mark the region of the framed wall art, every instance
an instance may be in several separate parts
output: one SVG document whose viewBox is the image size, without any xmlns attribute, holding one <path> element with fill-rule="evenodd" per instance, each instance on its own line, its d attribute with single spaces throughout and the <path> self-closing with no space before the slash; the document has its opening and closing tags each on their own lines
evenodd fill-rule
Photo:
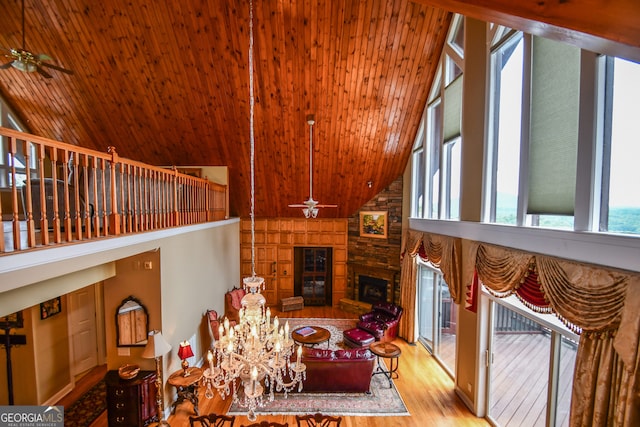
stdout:
<svg viewBox="0 0 640 427">
<path fill-rule="evenodd" d="M 40 309 L 41 319 L 45 319 L 50 317 L 61 312 L 61 297 L 57 297 L 50 300 L 44 302 L 40 304 Z"/>
<path fill-rule="evenodd" d="M 360 237 L 366 237 L 386 239 L 388 227 L 387 220 L 387 211 L 360 211 Z"/>
</svg>

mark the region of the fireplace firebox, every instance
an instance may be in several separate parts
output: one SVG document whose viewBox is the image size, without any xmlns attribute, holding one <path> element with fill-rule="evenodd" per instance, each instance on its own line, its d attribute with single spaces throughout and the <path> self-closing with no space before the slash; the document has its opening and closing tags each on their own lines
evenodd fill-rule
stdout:
<svg viewBox="0 0 640 427">
<path fill-rule="evenodd" d="M 387 300 L 387 287 L 388 283 L 387 280 L 363 275 L 358 275 L 358 282 L 359 286 L 358 293 L 358 299 L 363 302 L 372 303 L 383 302 Z"/>
</svg>

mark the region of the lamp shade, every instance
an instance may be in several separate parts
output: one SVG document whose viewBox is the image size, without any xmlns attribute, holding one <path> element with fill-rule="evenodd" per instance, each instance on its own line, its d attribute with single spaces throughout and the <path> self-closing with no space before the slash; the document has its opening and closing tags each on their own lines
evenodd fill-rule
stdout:
<svg viewBox="0 0 640 427">
<path fill-rule="evenodd" d="M 184 341 L 180 343 L 180 346 L 178 351 L 178 355 L 181 360 L 183 360 L 193 356 L 194 355 L 189 342 L 188 341 Z"/>
<path fill-rule="evenodd" d="M 171 346 L 166 341 L 163 337 L 160 331 L 154 330 L 149 332 L 148 337 L 148 341 L 146 346 L 142 354 L 142 358 L 155 358 L 160 357 L 167 353 L 171 350 Z"/>
</svg>

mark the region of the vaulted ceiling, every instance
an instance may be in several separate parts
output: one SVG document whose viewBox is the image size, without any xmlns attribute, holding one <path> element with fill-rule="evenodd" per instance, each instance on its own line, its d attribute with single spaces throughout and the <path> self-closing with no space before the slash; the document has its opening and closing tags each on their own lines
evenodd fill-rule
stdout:
<svg viewBox="0 0 640 427">
<path fill-rule="evenodd" d="M 511 0 L 488 0 L 480 7 L 473 1 L 392 1 L 356 0 L 334 1 L 254 0 L 256 217 L 301 216 L 300 210 L 286 207 L 309 197 L 309 128 L 306 121 L 307 114 L 315 115 L 313 172 L 315 200 L 339 205 L 338 209 L 323 209 L 320 217 L 347 217 L 404 172 L 452 15 L 442 7 L 473 16 L 545 31 L 558 26 L 606 37 L 607 27 L 591 29 L 592 18 L 558 18 L 552 7 L 542 10 L 539 2 L 528 0 L 513 7 Z M 114 145 L 119 155 L 155 165 L 224 165 L 229 166 L 232 215 L 247 216 L 250 204 L 249 157 L 249 7 L 246 1 L 183 0 L 179 1 L 122 0 L 25 0 L 25 48 L 35 53 L 45 53 L 55 59 L 51 63 L 74 70 L 73 76 L 49 69 L 52 78 L 11 68 L 0 70 L 0 93 L 34 134 L 102 151 Z M 1 0 L 0 5 L 0 48 L 22 47 L 22 0 Z M 614 39 L 637 46 L 636 26 L 631 19 L 630 28 Z M 534 24 L 539 16 L 554 26 Z M 578 6 L 560 12 L 569 17 Z"/>
</svg>

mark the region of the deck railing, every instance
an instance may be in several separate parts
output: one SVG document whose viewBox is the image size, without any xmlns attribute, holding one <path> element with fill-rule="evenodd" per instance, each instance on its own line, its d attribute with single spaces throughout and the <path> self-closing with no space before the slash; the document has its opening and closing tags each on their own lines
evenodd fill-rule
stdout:
<svg viewBox="0 0 640 427">
<path fill-rule="evenodd" d="M 114 147 L 109 147 L 106 153 L 96 151 L 0 127 L 1 148 L 0 171 L 0 210 L 3 226 L 0 230 L 0 254 L 55 244 L 91 240 L 107 236 L 117 236 L 184 225 L 228 219 L 227 186 L 179 173 L 177 168 L 166 169 L 119 157 Z"/>
</svg>

